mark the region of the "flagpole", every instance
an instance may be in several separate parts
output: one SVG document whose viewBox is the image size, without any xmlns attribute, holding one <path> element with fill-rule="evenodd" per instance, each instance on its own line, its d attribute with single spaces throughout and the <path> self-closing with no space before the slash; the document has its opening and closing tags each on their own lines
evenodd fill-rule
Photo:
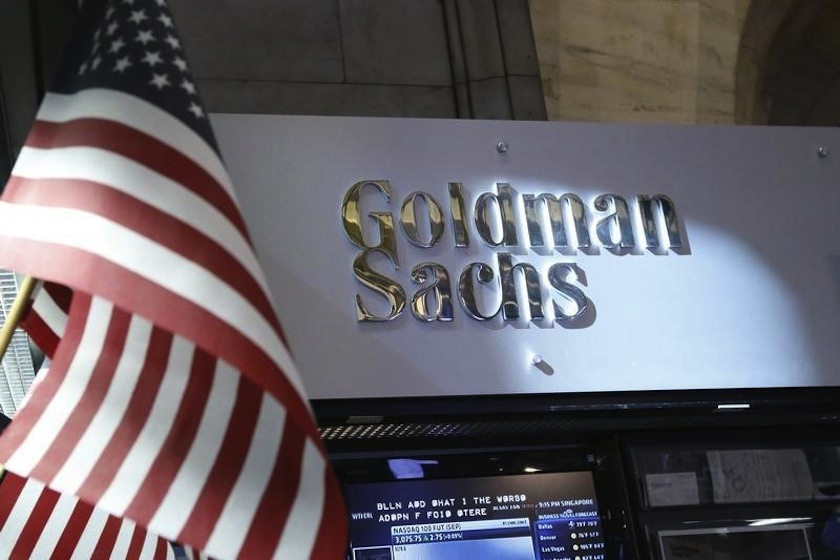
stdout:
<svg viewBox="0 0 840 560">
<path fill-rule="evenodd" d="M 15 330 L 21 319 L 27 307 L 35 287 L 38 281 L 34 276 L 26 275 L 22 281 L 15 299 L 3 325 L 0 329 L 0 359 L 5 355 Z M 0 462 L 0 481 L 2 481 L 6 473 L 5 466 Z"/>
<path fill-rule="evenodd" d="M 22 317 L 38 281 L 34 276 L 28 275 L 24 277 L 12 306 L 0 331 L 0 358 L 4 356 L 13 336 L 14 332 Z"/>
</svg>

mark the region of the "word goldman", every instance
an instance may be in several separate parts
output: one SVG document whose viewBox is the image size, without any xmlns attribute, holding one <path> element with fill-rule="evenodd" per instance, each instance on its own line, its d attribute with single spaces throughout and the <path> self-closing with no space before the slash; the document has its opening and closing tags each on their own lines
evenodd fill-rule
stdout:
<svg viewBox="0 0 840 560">
<path fill-rule="evenodd" d="M 632 205 L 618 194 L 600 194 L 587 206 L 579 196 L 569 193 L 558 196 L 547 193 L 518 195 L 508 183 L 496 183 L 496 192 L 481 193 L 470 209 L 466 203 L 462 183 L 450 182 L 448 186 L 448 214 L 456 248 L 469 248 L 470 234 L 468 226 L 470 213 L 478 236 L 488 247 L 546 247 L 546 225 L 555 250 L 562 253 L 593 252 L 599 247 L 618 254 L 636 251 L 636 228 L 653 254 L 666 254 L 669 248 L 678 251 L 683 248 L 684 238 L 673 202 L 665 195 L 635 195 Z M 343 227 L 350 241 L 361 250 L 353 260 L 353 274 L 358 281 L 386 301 L 389 311 L 383 315 L 374 314 L 356 293 L 357 320 L 361 322 L 394 320 L 404 312 L 407 302 L 406 291 L 400 283 L 371 268 L 371 257 L 377 253 L 385 256 L 397 270 L 399 265 L 393 212 L 372 211 L 366 215 L 376 223 L 380 243 L 371 246 L 363 239 L 361 199 L 364 189 L 373 189 L 390 204 L 393 190 L 388 180 L 363 180 L 352 185 L 345 195 L 341 208 Z M 529 314 L 532 320 L 544 320 L 543 285 L 537 268 L 526 262 L 513 263 L 512 253 L 502 250 L 496 253 L 496 271 L 485 262 L 470 262 L 459 272 L 456 296 L 464 312 L 474 320 L 487 321 L 501 314 L 505 321 L 521 318 L 516 282 L 517 273 L 523 278 Z M 423 261 L 412 268 L 411 281 L 421 286 L 410 299 L 413 317 L 425 322 L 453 320 L 453 309 L 450 276 L 443 264 Z M 399 222 L 406 239 L 417 248 L 432 248 L 439 242 L 444 232 L 444 208 L 430 193 L 415 190 L 400 205 Z M 557 262 L 548 268 L 545 278 L 561 301 L 551 298 L 555 320 L 562 322 L 579 320 L 587 315 L 591 302 L 575 282 L 579 280 L 579 271 L 575 263 Z M 502 295 L 497 305 L 487 305 L 484 298 L 477 297 L 479 286 Z M 519 243 L 523 233 L 517 229 L 517 216 L 523 217 L 528 243 Z"/>
</svg>

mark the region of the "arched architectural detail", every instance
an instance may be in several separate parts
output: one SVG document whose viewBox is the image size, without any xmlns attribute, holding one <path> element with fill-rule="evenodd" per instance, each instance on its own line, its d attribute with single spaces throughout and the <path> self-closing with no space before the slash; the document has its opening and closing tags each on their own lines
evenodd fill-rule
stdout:
<svg viewBox="0 0 840 560">
<path fill-rule="evenodd" d="M 840 4 L 827 0 L 808 1 L 798 0 L 753 0 L 745 21 L 738 53 L 735 100 L 735 122 L 741 124 L 840 126 L 840 34 L 836 33 L 840 25 Z"/>
</svg>

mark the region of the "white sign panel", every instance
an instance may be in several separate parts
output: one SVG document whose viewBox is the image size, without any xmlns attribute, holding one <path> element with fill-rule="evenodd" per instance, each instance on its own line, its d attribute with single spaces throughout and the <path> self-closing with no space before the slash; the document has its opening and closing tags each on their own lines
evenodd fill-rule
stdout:
<svg viewBox="0 0 840 560">
<path fill-rule="evenodd" d="M 702 127 L 232 115 L 216 115 L 213 122 L 291 347 L 311 398 L 337 398 L 565 392 L 840 386 L 840 130 L 812 128 Z"/>
</svg>

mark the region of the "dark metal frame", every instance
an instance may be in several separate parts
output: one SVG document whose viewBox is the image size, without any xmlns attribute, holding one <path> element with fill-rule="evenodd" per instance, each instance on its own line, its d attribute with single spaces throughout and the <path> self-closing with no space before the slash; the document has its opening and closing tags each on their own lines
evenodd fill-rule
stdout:
<svg viewBox="0 0 840 560">
<path fill-rule="evenodd" d="M 5 98 L 4 94 L 2 68 L 0 68 L 0 193 L 2 193 L 6 182 L 11 172 L 12 162 L 12 150 L 11 137 L 8 122 Z"/>
<path fill-rule="evenodd" d="M 411 398 L 313 400 L 312 404 L 326 448 L 333 453 L 351 451 L 374 452 L 404 449 L 457 448 L 513 444 L 530 445 L 569 443 L 655 431 L 689 433 L 698 430 L 797 429 L 810 434 L 835 431 L 840 421 L 840 388 L 836 387 L 736 390 L 656 391 L 560 394 L 462 396 Z M 725 405 L 750 405 L 746 407 L 730 408 Z"/>
</svg>

